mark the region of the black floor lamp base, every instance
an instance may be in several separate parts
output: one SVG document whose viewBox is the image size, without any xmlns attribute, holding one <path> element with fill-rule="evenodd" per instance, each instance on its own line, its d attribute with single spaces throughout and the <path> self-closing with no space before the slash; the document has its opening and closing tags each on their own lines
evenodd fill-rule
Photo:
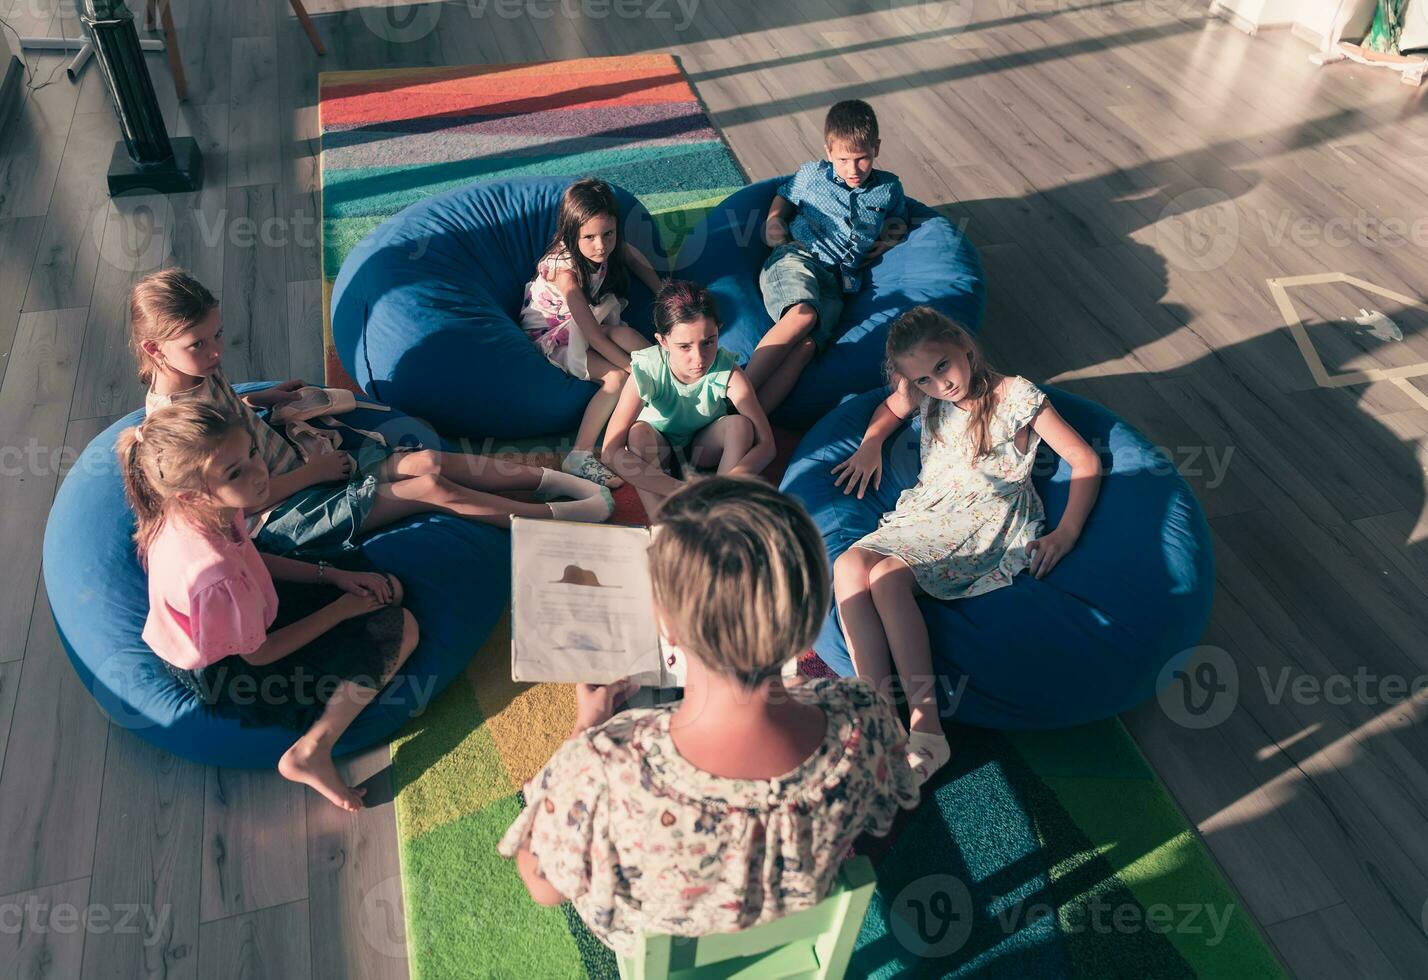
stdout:
<svg viewBox="0 0 1428 980">
<path fill-rule="evenodd" d="M 171 159 L 158 166 L 140 167 L 130 158 L 125 142 L 118 142 L 115 147 L 108 173 L 108 186 L 111 197 L 129 193 L 180 193 L 198 190 L 201 186 L 202 158 L 196 141 L 190 137 L 176 137 L 171 140 L 173 155 Z"/>
</svg>

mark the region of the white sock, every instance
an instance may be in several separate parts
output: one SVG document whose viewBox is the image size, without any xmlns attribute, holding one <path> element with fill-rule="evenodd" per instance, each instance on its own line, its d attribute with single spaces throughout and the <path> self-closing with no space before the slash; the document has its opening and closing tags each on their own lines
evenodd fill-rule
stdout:
<svg viewBox="0 0 1428 980">
<path fill-rule="evenodd" d="M 592 484 L 597 492 L 593 495 L 582 499 L 566 501 L 551 501 L 547 503 L 555 520 L 594 522 L 604 522 L 612 515 L 615 505 L 613 497 L 608 489 Z M 580 483 L 589 483 L 581 479 Z"/>
<path fill-rule="evenodd" d="M 592 482 L 555 469 L 543 468 L 540 482 L 534 493 L 537 499 L 544 501 L 557 497 L 564 497 L 579 500 L 597 497 L 603 488 Z"/>
</svg>

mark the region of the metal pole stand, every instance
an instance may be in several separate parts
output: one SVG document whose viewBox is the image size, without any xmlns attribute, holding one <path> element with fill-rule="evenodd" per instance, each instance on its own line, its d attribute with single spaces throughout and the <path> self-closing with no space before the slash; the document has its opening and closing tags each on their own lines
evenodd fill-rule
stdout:
<svg viewBox="0 0 1428 980">
<path fill-rule="evenodd" d="M 95 51 L 87 36 L 73 37 L 21 37 L 20 42 L 22 50 L 49 51 L 77 51 L 76 55 L 67 67 L 66 72 L 70 80 L 77 80 Z M 155 39 L 140 39 L 140 48 L 145 51 L 165 51 L 164 41 Z"/>
<path fill-rule="evenodd" d="M 195 140 L 187 137 L 169 140 L 132 15 L 121 0 L 83 0 L 81 20 L 93 43 L 94 51 L 113 101 L 125 141 L 116 145 L 107 177 L 111 197 L 135 190 L 153 193 L 177 193 L 197 190 L 201 182 L 202 158 Z"/>
</svg>

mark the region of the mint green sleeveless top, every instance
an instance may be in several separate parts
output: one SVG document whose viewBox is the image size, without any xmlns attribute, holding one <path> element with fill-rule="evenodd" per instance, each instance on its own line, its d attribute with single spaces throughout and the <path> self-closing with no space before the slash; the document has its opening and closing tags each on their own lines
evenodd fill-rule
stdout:
<svg viewBox="0 0 1428 980">
<path fill-rule="evenodd" d="M 686 446 L 698 431 L 730 412 L 726 391 L 737 361 L 732 353 L 720 348 L 708 372 L 690 385 L 677 380 L 669 367 L 668 354 L 659 344 L 631 353 L 631 373 L 644 405 L 636 420 L 646 422 L 658 431 L 674 446 Z"/>
</svg>

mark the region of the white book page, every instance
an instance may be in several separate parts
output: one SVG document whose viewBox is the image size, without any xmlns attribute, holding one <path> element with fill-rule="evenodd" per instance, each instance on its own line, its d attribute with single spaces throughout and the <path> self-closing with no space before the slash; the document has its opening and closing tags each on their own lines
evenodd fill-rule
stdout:
<svg viewBox="0 0 1428 980">
<path fill-rule="evenodd" d="M 607 683 L 629 676 L 644 686 L 659 687 L 666 683 L 666 668 L 654 616 L 647 552 L 650 540 L 649 529 L 516 518 L 512 522 L 513 572 L 512 617 L 512 677 L 518 682 Z"/>
</svg>

